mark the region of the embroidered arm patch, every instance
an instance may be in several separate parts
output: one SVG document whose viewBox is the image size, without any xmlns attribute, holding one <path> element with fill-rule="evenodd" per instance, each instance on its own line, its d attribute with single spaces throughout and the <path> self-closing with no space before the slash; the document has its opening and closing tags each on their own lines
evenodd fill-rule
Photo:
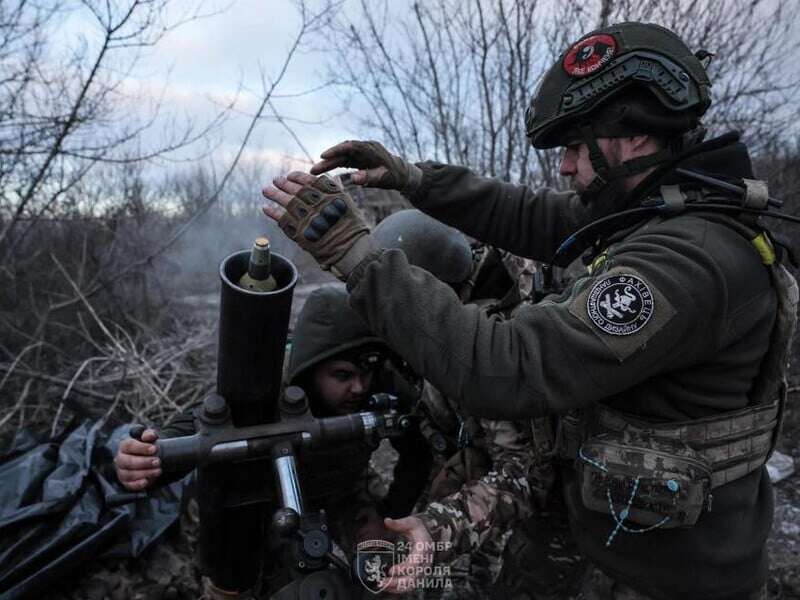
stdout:
<svg viewBox="0 0 800 600">
<path fill-rule="evenodd" d="M 578 294 L 570 304 L 569 312 L 588 326 L 621 362 L 638 350 L 677 313 L 663 294 L 638 273 L 631 268 L 619 267 L 611 270 Z"/>
</svg>

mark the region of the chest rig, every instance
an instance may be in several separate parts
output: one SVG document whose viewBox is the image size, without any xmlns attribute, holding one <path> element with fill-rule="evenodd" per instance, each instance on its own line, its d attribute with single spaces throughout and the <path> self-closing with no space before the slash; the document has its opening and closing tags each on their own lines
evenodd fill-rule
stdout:
<svg viewBox="0 0 800 600">
<path fill-rule="evenodd" d="M 761 468 L 772 453 L 780 432 L 787 393 L 785 372 L 797 319 L 798 283 L 779 260 L 768 233 L 757 227 L 756 220 L 745 217 L 736 219 L 721 217 L 718 221 L 732 228 L 754 246 L 769 274 L 777 301 L 776 316 L 771 332 L 769 345 L 751 389 L 749 407 L 707 417 L 677 422 L 653 422 L 601 405 L 564 415 L 560 421 L 557 439 L 559 457 L 570 462 L 578 473 L 585 508 L 611 515 L 616 524 L 607 541 L 609 546 L 619 531 L 642 533 L 658 528 L 692 527 L 704 511 L 712 510 L 714 489 L 739 479 Z M 662 201 L 678 214 L 688 195 L 677 186 L 665 186 L 661 188 Z M 747 185 L 745 205 L 766 207 L 768 198 L 766 188 L 760 181 Z M 588 266 L 590 274 L 603 268 L 608 255 L 600 248 Z"/>
</svg>

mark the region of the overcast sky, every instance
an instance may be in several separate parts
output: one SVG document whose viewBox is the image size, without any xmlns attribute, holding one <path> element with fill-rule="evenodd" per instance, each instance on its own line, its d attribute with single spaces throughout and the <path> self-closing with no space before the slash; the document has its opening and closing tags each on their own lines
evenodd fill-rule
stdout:
<svg viewBox="0 0 800 600">
<path fill-rule="evenodd" d="M 156 47 L 145 51 L 134 72 L 125 80 L 125 88 L 132 96 L 162 98 L 162 114 L 167 115 L 188 116 L 199 126 L 209 121 L 221 106 L 237 96 L 236 109 L 220 131 L 214 156 L 221 169 L 241 145 L 251 115 L 260 103 L 262 89 L 261 70 L 272 78 L 277 76 L 299 27 L 298 12 L 289 0 L 212 0 L 206 5 L 220 13 L 183 24 L 160 41 Z M 274 102 L 281 114 L 286 116 L 309 154 L 316 159 L 321 151 L 352 133 L 336 114 L 341 107 L 330 91 L 289 98 L 279 97 L 300 93 L 316 87 L 324 80 L 324 68 L 317 53 L 303 52 L 295 55 L 276 93 Z M 245 159 L 262 158 L 278 164 L 293 158 L 307 163 L 304 152 L 280 124 L 269 121 L 261 121 L 249 143 Z M 76 36 L 84 36 L 91 42 L 96 30 L 87 12 L 78 10 L 72 13 L 59 30 L 74 42 Z M 155 128 L 147 141 L 154 142 L 162 132 Z M 314 124 L 299 123 L 292 119 L 318 122 Z M 194 3 L 184 2 L 184 8 Z"/>
<path fill-rule="evenodd" d="M 262 89 L 260 68 L 270 77 L 276 77 L 299 26 L 298 14 L 292 4 L 285 0 L 236 0 L 221 14 L 187 24 L 166 38 L 153 59 L 162 68 L 170 64 L 169 87 L 177 103 L 197 111 L 213 109 L 209 96 L 219 101 L 233 98 L 240 85 L 244 85 L 237 107 L 246 112 L 253 112 L 257 107 Z M 280 112 L 291 118 L 313 121 L 324 120 L 325 124 L 307 125 L 290 122 L 311 155 L 316 158 L 323 149 L 343 138 L 346 130 L 332 117 L 337 107 L 328 94 L 317 93 L 297 98 L 276 98 L 275 103 Z M 276 95 L 296 94 L 318 86 L 323 79 L 324 68 L 318 55 L 306 52 L 295 55 Z M 302 157 L 303 153 L 281 125 L 264 121 L 259 127 L 249 147 L 252 152 L 270 156 L 285 155 Z M 232 152 L 238 147 L 249 119 L 243 115 L 226 128 L 224 148 Z"/>
</svg>

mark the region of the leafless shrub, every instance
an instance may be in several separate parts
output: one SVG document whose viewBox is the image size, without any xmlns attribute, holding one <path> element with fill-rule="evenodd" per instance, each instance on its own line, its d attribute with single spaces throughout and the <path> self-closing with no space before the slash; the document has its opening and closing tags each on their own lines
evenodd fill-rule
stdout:
<svg viewBox="0 0 800 600">
<path fill-rule="evenodd" d="M 53 65 L 49 33 L 68 3 L 32 3 L 21 0 L 0 5 L 0 95 L 4 108 L 0 110 L 0 414 L 0 435 L 30 423 L 57 432 L 73 417 L 105 417 L 161 424 L 197 401 L 213 384 L 214 319 L 192 317 L 179 302 L 182 295 L 215 290 L 217 264 L 229 243 L 238 250 L 253 239 L 254 216 L 235 209 L 231 189 L 243 172 L 238 168 L 254 130 L 263 119 L 282 119 L 271 102 L 303 40 L 324 25 L 334 3 L 323 0 L 311 8 L 301 0 L 296 3 L 300 24 L 276 72 L 262 73 L 260 97 L 239 147 L 218 171 L 206 165 L 184 170 L 160 185 L 146 174 L 150 161 L 196 140 L 207 141 L 212 124 L 198 128 L 189 123 L 166 134 L 158 148 L 146 148 L 143 139 L 148 128 L 161 125 L 158 102 L 143 114 L 132 110 L 122 82 L 137 60 L 138 51 L 154 44 L 174 26 L 202 15 L 203 3 L 185 3 L 184 13 L 178 0 L 128 0 L 116 4 L 83 0 L 76 5 L 92 18 L 99 34 Z M 167 24 L 163 15 L 178 16 Z M 221 115 L 236 107 L 222 106 Z M 214 229 L 216 238 L 202 237 Z M 222 229 L 231 232 L 220 242 Z"/>
<path fill-rule="evenodd" d="M 164 132 L 166 137 L 155 147 L 142 147 L 143 134 L 160 124 L 160 101 L 151 101 L 125 89 L 125 80 L 137 63 L 141 50 L 154 45 L 166 34 L 184 22 L 201 17 L 205 3 L 197 3 L 171 21 L 165 19 L 164 14 L 175 13 L 175 3 L 168 0 L 130 0 L 120 3 L 108 3 L 83 0 L 75 8 L 62 1 L 43 4 L 18 0 L 3 4 L 0 13 L 0 99 L 4 108 L 0 114 L 0 263 L 5 264 L 12 260 L 31 223 L 41 218 L 59 214 L 63 198 L 101 164 L 134 162 L 161 156 L 203 138 L 214 123 L 198 129 L 190 123 Z M 99 33 L 96 37 L 86 37 L 70 48 L 56 50 L 53 33 L 60 20 L 72 9 L 79 10 Z"/>
<path fill-rule="evenodd" d="M 36 425 L 57 432 L 73 415 L 82 418 L 110 418 L 160 424 L 169 420 L 172 414 L 197 402 L 213 383 L 215 331 L 212 320 L 197 320 L 183 316 L 174 301 L 176 286 L 171 285 L 170 267 L 140 272 L 110 287 L 90 301 L 83 292 L 99 276 L 107 275 L 145 249 L 162 232 L 175 226 L 156 213 L 147 211 L 131 216 L 119 214 L 112 219 L 76 219 L 41 222 L 31 233 L 30 243 L 47 240 L 29 261 L 30 269 L 14 281 L 17 297 L 0 310 L 0 330 L 3 334 L 0 355 L 0 426 Z M 71 302 L 77 295 L 79 304 Z"/>
</svg>

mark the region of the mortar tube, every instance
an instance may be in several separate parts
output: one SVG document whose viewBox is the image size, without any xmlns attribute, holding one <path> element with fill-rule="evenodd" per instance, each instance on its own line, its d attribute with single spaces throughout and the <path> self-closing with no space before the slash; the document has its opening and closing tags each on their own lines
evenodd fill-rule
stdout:
<svg viewBox="0 0 800 600">
<path fill-rule="evenodd" d="M 228 256 L 220 264 L 221 291 L 217 383 L 217 393 L 227 401 L 234 427 L 275 423 L 293 292 L 298 278 L 297 270 L 290 261 L 278 254 L 271 255 L 271 270 L 278 287 L 268 293 L 242 289 L 237 283 L 248 268 L 250 251 L 241 251 Z M 234 465 L 212 465 L 198 469 L 198 502 L 200 510 L 199 562 L 202 570 L 216 589 L 231 593 L 243 593 L 256 587 L 259 578 L 265 531 L 265 520 L 277 507 L 273 504 L 253 501 L 270 488 L 270 465 L 265 459 Z"/>
</svg>

